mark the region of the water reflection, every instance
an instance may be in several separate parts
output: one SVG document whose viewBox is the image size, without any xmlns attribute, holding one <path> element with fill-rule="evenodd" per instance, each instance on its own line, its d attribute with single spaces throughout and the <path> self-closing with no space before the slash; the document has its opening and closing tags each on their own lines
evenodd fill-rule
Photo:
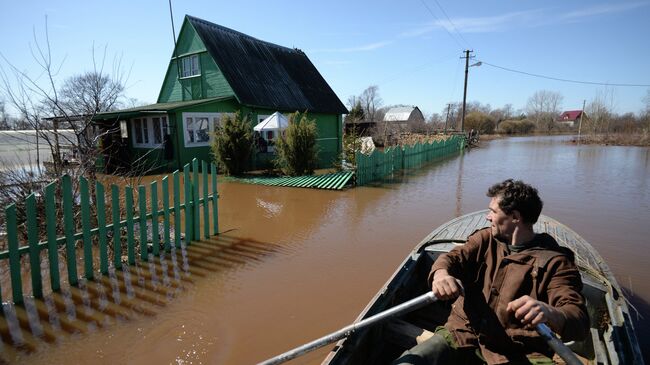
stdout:
<svg viewBox="0 0 650 365">
<path fill-rule="evenodd" d="M 223 270 L 246 264 L 283 251 L 282 247 L 269 243 L 248 239 L 243 239 L 224 234 L 216 237 L 179 248 L 172 247 L 172 251 L 157 258 L 150 254 L 148 262 L 140 262 L 135 266 L 124 265 L 122 270 L 109 269 L 109 276 L 101 276 L 95 281 L 81 280 L 78 287 L 63 288 L 60 292 L 52 293 L 40 301 L 26 296 L 24 305 L 2 304 L 4 316 L 0 317 L 0 343 L 3 361 L 18 361 L 28 353 L 49 350 L 48 344 L 55 344 L 65 337 L 91 333 L 140 317 L 153 317 L 162 312 L 171 301 L 182 293 L 198 279 L 207 277 Z"/>
</svg>

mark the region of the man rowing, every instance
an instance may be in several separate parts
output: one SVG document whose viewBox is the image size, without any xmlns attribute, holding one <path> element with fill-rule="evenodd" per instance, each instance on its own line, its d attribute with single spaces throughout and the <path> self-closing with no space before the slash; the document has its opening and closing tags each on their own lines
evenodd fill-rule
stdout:
<svg viewBox="0 0 650 365">
<path fill-rule="evenodd" d="M 402 354 L 393 364 L 504 364 L 508 363 L 535 364 L 552 364 L 552 352 L 533 327 L 544 322 L 565 341 L 584 339 L 589 329 L 589 319 L 582 294 L 582 281 L 571 250 L 560 246 L 549 234 L 536 234 L 532 228 L 541 213 L 543 205 L 536 189 L 522 182 L 509 179 L 489 188 L 487 196 L 491 198 L 487 219 L 491 225 L 470 235 L 466 243 L 441 256 L 432 266 L 428 279 L 434 295 L 441 300 L 453 300 L 451 312 L 445 325 L 437 329 L 434 336 Z"/>
</svg>

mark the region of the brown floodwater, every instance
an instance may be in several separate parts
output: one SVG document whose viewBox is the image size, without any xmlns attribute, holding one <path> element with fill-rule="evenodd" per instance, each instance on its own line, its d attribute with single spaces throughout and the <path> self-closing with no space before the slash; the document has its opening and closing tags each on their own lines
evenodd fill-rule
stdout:
<svg viewBox="0 0 650 365">
<path fill-rule="evenodd" d="M 577 146 L 567 143 L 568 137 L 526 137 L 491 141 L 462 155 L 452 156 L 379 185 L 339 191 L 330 191 L 250 185 L 220 182 L 219 222 L 222 234 L 173 253 L 163 260 L 131 269 L 129 275 L 121 275 L 52 297 L 44 304 L 34 305 L 42 315 L 58 307 L 56 319 L 42 324 L 49 340 L 14 349 L 3 336 L 2 356 L 9 362 L 39 364 L 97 363 L 102 364 L 253 364 L 350 324 L 411 250 L 430 231 L 453 217 L 487 207 L 486 187 L 507 177 L 522 179 L 538 187 L 545 204 L 544 213 L 568 225 L 590 242 L 604 257 L 642 316 L 650 318 L 650 251 L 647 238 L 650 233 L 650 148 L 630 147 Z M 650 319 L 635 322 L 643 348 L 650 346 Z M 299 358 L 292 364 L 319 364 L 329 347 Z M 12 313 L 10 317 L 26 317 L 30 313 Z M 13 324 L 28 327 L 23 319 Z"/>
</svg>

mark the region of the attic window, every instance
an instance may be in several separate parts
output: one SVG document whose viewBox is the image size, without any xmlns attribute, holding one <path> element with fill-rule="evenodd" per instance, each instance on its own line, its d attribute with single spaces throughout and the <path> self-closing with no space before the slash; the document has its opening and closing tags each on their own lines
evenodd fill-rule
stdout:
<svg viewBox="0 0 650 365">
<path fill-rule="evenodd" d="M 200 75 L 199 56 L 197 55 L 191 55 L 181 59 L 182 63 L 182 78 L 196 76 Z"/>
</svg>

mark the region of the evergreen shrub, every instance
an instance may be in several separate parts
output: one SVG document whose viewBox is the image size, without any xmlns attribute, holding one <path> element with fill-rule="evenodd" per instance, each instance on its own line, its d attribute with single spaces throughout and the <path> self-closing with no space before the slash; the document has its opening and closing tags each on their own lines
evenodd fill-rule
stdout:
<svg viewBox="0 0 650 365">
<path fill-rule="evenodd" d="M 295 112 L 289 118 L 289 126 L 277 140 L 276 145 L 277 157 L 274 164 L 286 175 L 293 176 L 311 175 L 318 164 L 318 152 L 316 144 L 317 134 L 317 129 L 315 120 L 308 118 L 307 113 L 303 113 Z"/>
<path fill-rule="evenodd" d="M 253 138 L 251 125 L 247 117 L 242 118 L 240 112 L 237 112 L 233 115 L 224 114 L 221 118 L 221 126 L 215 133 L 215 137 L 211 145 L 211 151 L 215 160 L 223 169 L 226 174 L 231 175 L 237 175 L 241 174 L 247 170 L 250 164 L 250 159 L 253 149 Z"/>
</svg>

